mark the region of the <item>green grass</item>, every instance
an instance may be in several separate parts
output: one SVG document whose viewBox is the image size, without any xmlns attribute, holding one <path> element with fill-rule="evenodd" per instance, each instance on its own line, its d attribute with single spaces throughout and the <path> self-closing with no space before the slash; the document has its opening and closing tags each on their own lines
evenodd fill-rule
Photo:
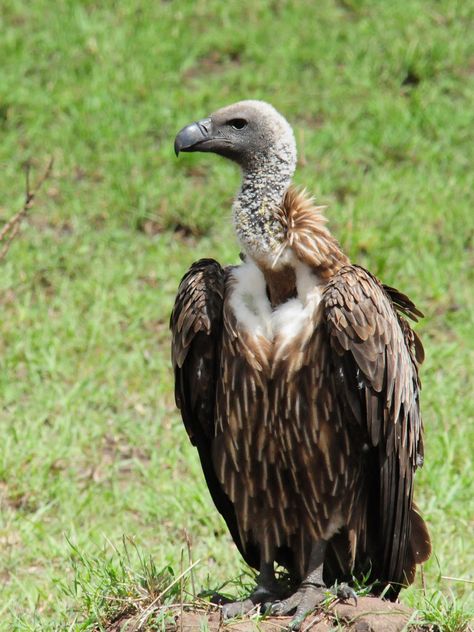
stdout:
<svg viewBox="0 0 474 632">
<path fill-rule="evenodd" d="M 330 224 L 352 259 L 410 295 L 427 316 L 419 326 L 428 357 L 422 371 L 427 463 L 417 478 L 416 496 L 432 533 L 434 553 L 425 570 L 427 606 L 418 583 L 401 597 L 426 613 L 440 611 L 447 622 L 449 607 L 473 614 L 472 584 L 442 578 L 473 579 L 473 340 L 474 130 L 472 112 L 474 97 L 474 9 L 470 3 L 453 0 L 354 0 L 223 2 L 216 0 L 98 2 L 2 0 L 0 11 L 0 219 L 6 220 L 22 205 L 24 162 L 30 161 L 36 174 L 54 154 L 55 166 L 24 229 L 1 266 L 0 289 L 0 630 L 81 629 L 95 629 L 86 591 L 121 562 L 116 550 L 125 535 L 133 540 L 143 560 L 152 560 L 157 574 L 170 565 L 179 574 L 181 549 L 185 546 L 184 529 L 191 535 L 197 587 L 216 586 L 240 573 L 240 560 L 210 499 L 195 455 L 173 405 L 167 322 L 178 282 L 190 262 L 205 255 L 234 263 L 239 253 L 229 224 L 230 204 L 239 176 L 234 167 L 212 156 L 186 156 L 176 161 L 172 152 L 173 136 L 181 126 L 239 98 L 262 98 L 273 103 L 294 125 L 301 154 L 296 181 L 307 186 L 328 209 Z M 140 562 L 132 556 L 129 566 L 140 574 Z M 78 571 L 77 551 L 86 564 Z"/>
</svg>

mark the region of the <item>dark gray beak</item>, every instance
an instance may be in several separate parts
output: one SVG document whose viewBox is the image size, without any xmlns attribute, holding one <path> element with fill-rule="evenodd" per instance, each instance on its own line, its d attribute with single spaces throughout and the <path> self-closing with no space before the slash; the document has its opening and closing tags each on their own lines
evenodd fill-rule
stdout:
<svg viewBox="0 0 474 632">
<path fill-rule="evenodd" d="M 177 157 L 180 151 L 188 152 L 197 151 L 206 151 L 206 141 L 212 140 L 211 129 L 212 131 L 212 123 L 210 118 L 206 118 L 191 124 L 183 128 L 176 136 L 174 144 L 174 149 Z"/>
</svg>

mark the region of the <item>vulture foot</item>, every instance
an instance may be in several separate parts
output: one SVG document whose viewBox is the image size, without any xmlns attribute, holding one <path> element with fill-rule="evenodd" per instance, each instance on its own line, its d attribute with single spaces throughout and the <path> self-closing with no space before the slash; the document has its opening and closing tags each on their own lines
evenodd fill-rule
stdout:
<svg viewBox="0 0 474 632">
<path fill-rule="evenodd" d="M 266 604 L 266 614 L 279 616 L 288 615 L 296 610 L 295 614 L 289 625 L 289 630 L 295 631 L 300 630 L 301 625 L 307 616 L 318 608 L 329 596 L 333 595 L 344 602 L 352 598 L 357 606 L 357 596 L 354 590 L 346 584 L 341 584 L 334 588 L 329 589 L 324 586 L 303 582 L 297 592 L 284 600 Z"/>
<path fill-rule="evenodd" d="M 245 599 L 241 601 L 227 601 L 216 594 L 211 601 L 218 603 L 222 606 L 222 611 L 224 619 L 228 619 L 242 616 L 248 613 L 258 605 L 274 601 L 281 598 L 283 592 L 276 585 L 274 590 L 267 587 L 257 586 L 251 594 Z"/>
<path fill-rule="evenodd" d="M 274 615 L 278 616 L 290 614 L 296 610 L 295 615 L 289 625 L 289 630 L 299 630 L 302 623 L 307 615 L 314 610 L 327 598 L 328 590 L 326 587 L 303 582 L 298 590 L 286 599 L 269 604 L 266 613 L 270 615 Z"/>
</svg>

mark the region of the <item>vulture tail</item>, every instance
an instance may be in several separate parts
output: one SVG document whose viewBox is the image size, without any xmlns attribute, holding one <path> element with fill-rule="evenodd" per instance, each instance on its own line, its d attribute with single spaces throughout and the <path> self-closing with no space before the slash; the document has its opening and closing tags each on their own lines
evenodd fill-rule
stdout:
<svg viewBox="0 0 474 632">
<path fill-rule="evenodd" d="M 414 502 L 410 511 L 411 527 L 411 531 L 406 560 L 405 569 L 406 580 L 407 584 L 411 584 L 414 580 L 416 568 L 416 565 L 421 564 L 429 558 L 431 553 L 431 543 L 430 538 L 426 524 L 421 516 L 415 503 Z"/>
<path fill-rule="evenodd" d="M 381 552 L 374 544 L 374 538 L 368 537 L 368 550 L 359 550 L 354 569 L 351 564 L 350 544 L 347 530 L 343 530 L 332 538 L 328 545 L 324 566 L 324 580 L 328 586 L 336 582 L 349 581 L 355 576 L 360 582 L 365 577 L 369 576 L 369 582 L 380 577 L 383 572 L 380 566 L 381 558 Z M 424 563 L 431 555 L 431 542 L 426 524 L 421 516 L 414 502 L 410 511 L 410 533 L 403 568 L 403 580 L 392 582 L 386 579 L 375 583 L 372 590 L 374 594 L 384 594 L 386 599 L 395 600 L 402 587 L 413 583 L 416 571 L 416 565 Z M 386 591 L 389 584 L 390 588 Z"/>
</svg>

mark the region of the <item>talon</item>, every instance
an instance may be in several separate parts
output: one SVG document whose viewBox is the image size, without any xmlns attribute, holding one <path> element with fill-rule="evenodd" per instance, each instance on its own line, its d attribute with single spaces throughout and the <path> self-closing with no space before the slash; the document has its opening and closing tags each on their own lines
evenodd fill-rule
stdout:
<svg viewBox="0 0 474 632">
<path fill-rule="evenodd" d="M 226 619 L 242 616 L 251 610 L 255 605 L 248 599 L 242 601 L 232 602 L 222 605 L 222 610 L 223 618 Z"/>
<path fill-rule="evenodd" d="M 343 601 L 348 601 L 353 598 L 355 607 L 357 607 L 358 603 L 357 594 L 354 589 L 347 584 L 343 583 L 337 587 L 336 594 L 337 598 Z"/>
<path fill-rule="evenodd" d="M 277 616 L 287 615 L 297 608 L 302 598 L 302 594 L 299 592 L 297 592 L 292 595 L 286 599 L 280 601 L 276 601 L 271 604 L 269 614 Z"/>
<path fill-rule="evenodd" d="M 234 601 L 230 600 L 217 602 L 222 606 L 223 619 L 228 619 L 242 616 L 248 613 L 258 605 L 262 606 L 262 611 L 266 613 L 273 613 L 272 608 L 275 603 L 281 603 L 270 600 L 278 598 L 276 594 L 264 586 L 257 586 L 253 592 L 245 599 L 241 601 Z"/>
<path fill-rule="evenodd" d="M 277 601 L 269 604 L 268 613 L 269 615 L 273 615 L 278 616 L 284 614 L 284 607 L 281 601 Z"/>
</svg>

